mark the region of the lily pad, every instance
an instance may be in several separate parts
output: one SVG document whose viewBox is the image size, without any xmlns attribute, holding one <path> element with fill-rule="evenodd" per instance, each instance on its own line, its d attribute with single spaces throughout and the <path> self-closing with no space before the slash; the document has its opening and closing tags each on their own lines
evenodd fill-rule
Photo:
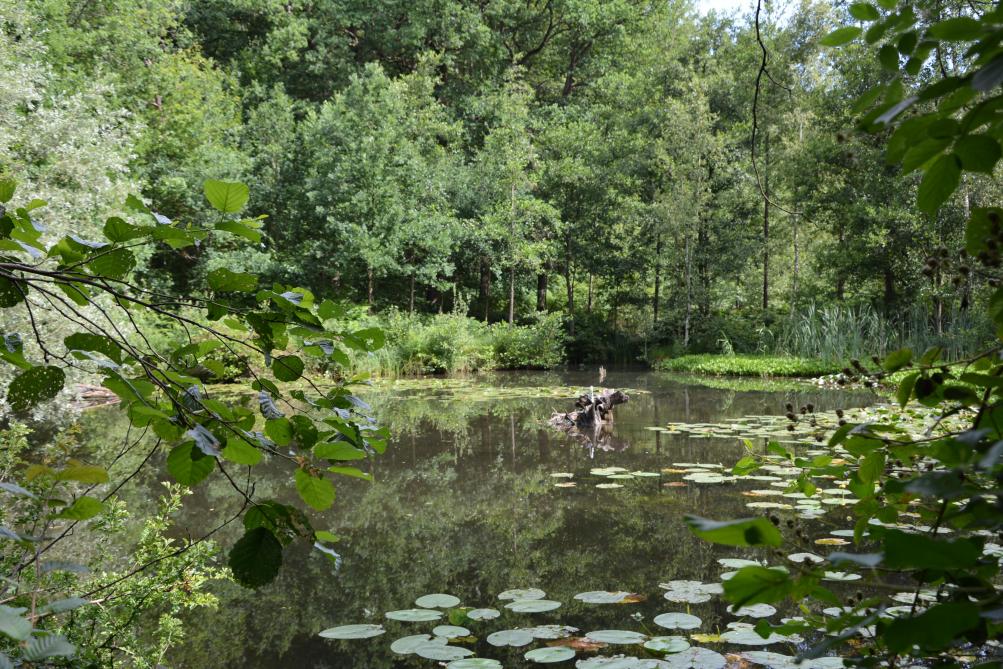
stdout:
<svg viewBox="0 0 1003 669">
<path fill-rule="evenodd" d="M 626 592 L 591 591 L 575 594 L 574 599 L 591 604 L 611 604 L 620 602 L 633 593 Z"/>
<path fill-rule="evenodd" d="M 639 658 L 620 655 L 612 657 L 596 657 L 580 660 L 576 664 L 576 669 L 638 669 L 641 667 Z"/>
<path fill-rule="evenodd" d="M 421 596 L 414 603 L 419 607 L 428 609 L 435 608 L 451 608 L 456 606 L 460 603 L 460 599 L 452 595 L 440 593 Z"/>
<path fill-rule="evenodd" d="M 444 637 L 449 639 L 470 636 L 471 631 L 463 626 L 441 625 L 434 628 L 432 633 L 437 636 Z"/>
<path fill-rule="evenodd" d="M 561 603 L 557 601 L 542 599 L 519 599 L 511 602 L 504 607 L 518 613 L 540 613 L 554 610 L 560 607 Z"/>
<path fill-rule="evenodd" d="M 429 643 L 420 646 L 415 649 L 414 653 L 423 658 L 438 661 L 448 662 L 471 656 L 474 654 L 471 650 L 455 646 L 443 645 L 433 643 Z"/>
<path fill-rule="evenodd" d="M 425 622 L 439 619 L 443 614 L 439 611 L 425 609 L 409 609 L 387 612 L 385 615 L 386 618 L 399 621 L 410 622 Z"/>
<path fill-rule="evenodd" d="M 678 580 L 658 585 L 667 590 L 663 597 L 669 601 L 680 603 L 700 603 L 709 601 L 712 596 L 724 592 L 720 583 L 710 583 L 706 584 L 699 581 L 692 581 Z"/>
<path fill-rule="evenodd" d="M 862 575 L 854 573 L 847 572 L 825 571 L 822 580 L 829 581 L 845 582 L 858 580 L 862 578 Z"/>
<path fill-rule="evenodd" d="M 558 646 L 554 647 L 540 648 L 529 651 L 524 655 L 525 659 L 529 660 L 536 663 L 553 663 L 562 662 L 570 659 L 575 656 L 575 651 L 567 647 Z"/>
<path fill-rule="evenodd" d="M 386 630 L 381 625 L 369 624 L 351 624 L 327 629 L 320 632 L 318 635 L 325 638 L 342 640 L 347 639 L 358 639 L 375 637 L 384 634 Z"/>
<path fill-rule="evenodd" d="M 502 665 L 498 660 L 485 658 L 476 658 L 471 657 L 453 661 L 446 665 L 446 669 L 502 669 Z"/>
<path fill-rule="evenodd" d="M 512 589 L 504 591 L 498 595 L 498 599 L 505 600 L 522 600 L 543 599 L 546 595 L 545 591 L 535 588 L 529 588 L 527 589 Z"/>
<path fill-rule="evenodd" d="M 586 634 L 587 638 L 593 641 L 610 644 L 623 644 L 630 645 L 643 643 L 648 638 L 647 635 L 637 632 L 625 630 L 597 630 Z"/>
<path fill-rule="evenodd" d="M 578 631 L 578 628 L 561 625 L 542 625 L 531 628 L 527 628 L 525 631 L 529 632 L 534 638 L 538 639 L 553 640 L 567 638 L 573 633 Z"/>
<path fill-rule="evenodd" d="M 533 635 L 526 630 L 516 629 L 514 630 L 504 630 L 492 633 L 486 639 L 488 643 L 494 646 L 501 647 L 507 646 L 518 647 L 527 645 L 533 641 Z"/>
<path fill-rule="evenodd" d="M 678 612 L 670 612 L 658 615 L 652 620 L 656 625 L 668 629 L 679 629 L 686 630 L 699 628 L 703 621 L 698 617 L 690 614 Z"/>
<path fill-rule="evenodd" d="M 702 647 L 692 647 L 688 649 L 675 654 L 667 655 L 664 661 L 667 665 L 673 669 L 722 669 L 726 663 L 725 657 L 719 653 Z"/>
<path fill-rule="evenodd" d="M 479 608 L 468 611 L 466 615 L 469 619 L 477 621 L 488 620 L 497 618 L 501 615 L 498 610 L 491 608 Z"/>
<path fill-rule="evenodd" d="M 438 637 L 434 638 L 427 634 L 414 635 L 403 637 L 394 641 L 390 647 L 391 651 L 398 654 L 411 654 L 415 652 L 418 647 L 426 645 L 430 643 L 437 643 L 440 645 L 446 645 L 449 641 L 444 637 Z"/>
<path fill-rule="evenodd" d="M 622 484 L 612 483 L 604 483 L 602 484 L 598 484 L 594 487 L 601 489 L 613 489 L 622 488 L 623 486 Z"/>
<path fill-rule="evenodd" d="M 729 611 L 735 615 L 739 616 L 757 618 L 765 618 L 773 615 L 777 612 L 776 608 L 770 605 L 769 604 L 756 604 L 743 606 L 736 609 L 729 607 Z"/>
<path fill-rule="evenodd" d="M 826 561 L 823 557 L 812 553 L 804 552 L 799 553 L 794 553 L 787 556 L 790 561 L 797 563 L 820 563 Z"/>
<path fill-rule="evenodd" d="M 763 646 L 783 642 L 790 642 L 795 643 L 800 641 L 800 637 L 793 635 L 787 636 L 775 633 L 771 633 L 768 638 L 763 638 L 751 627 L 733 629 L 723 633 L 720 638 L 726 642 L 741 645 Z"/>
<path fill-rule="evenodd" d="M 662 636 L 660 637 L 653 637 L 644 643 L 644 647 L 655 652 L 668 653 L 677 653 L 688 649 L 690 645 L 686 638 L 681 636 Z"/>
<path fill-rule="evenodd" d="M 718 564 L 729 569 L 740 569 L 747 566 L 761 566 L 760 562 L 754 560 L 733 558 L 722 558 L 717 560 Z"/>
</svg>

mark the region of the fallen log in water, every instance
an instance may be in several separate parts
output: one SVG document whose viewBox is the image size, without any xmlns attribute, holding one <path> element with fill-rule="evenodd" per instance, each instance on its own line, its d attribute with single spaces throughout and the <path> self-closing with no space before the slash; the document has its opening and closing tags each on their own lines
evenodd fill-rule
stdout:
<svg viewBox="0 0 1003 669">
<path fill-rule="evenodd" d="M 615 406 L 626 403 L 629 399 L 623 391 L 606 389 L 598 393 L 590 393 L 579 396 L 575 403 L 576 410 L 565 413 L 555 412 L 549 420 L 550 425 L 557 428 L 568 430 L 572 428 L 595 427 L 612 421 L 612 413 Z"/>
</svg>

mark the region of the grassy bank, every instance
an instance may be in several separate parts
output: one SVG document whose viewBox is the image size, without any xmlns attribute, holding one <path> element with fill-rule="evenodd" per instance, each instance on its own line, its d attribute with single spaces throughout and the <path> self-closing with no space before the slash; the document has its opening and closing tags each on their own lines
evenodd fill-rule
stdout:
<svg viewBox="0 0 1003 669">
<path fill-rule="evenodd" d="M 700 354 L 667 358 L 656 361 L 654 365 L 655 370 L 704 374 L 719 376 L 801 377 L 814 377 L 838 372 L 843 368 L 842 364 L 807 358 L 779 356 Z"/>
</svg>

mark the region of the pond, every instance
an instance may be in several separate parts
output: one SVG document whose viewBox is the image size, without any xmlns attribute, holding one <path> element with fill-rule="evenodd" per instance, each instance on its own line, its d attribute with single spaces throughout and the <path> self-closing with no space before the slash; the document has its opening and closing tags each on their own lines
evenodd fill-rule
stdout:
<svg viewBox="0 0 1003 669">
<path fill-rule="evenodd" d="M 218 583 L 219 609 L 192 611 L 188 637 L 173 653 L 171 666 L 268 668 L 431 667 L 436 661 L 391 652 L 392 641 L 409 635 L 430 634 L 437 625 L 450 625 L 448 615 L 430 623 L 386 620 L 385 612 L 416 608 L 415 600 L 432 592 L 453 594 L 466 606 L 497 609 L 501 617 L 464 624 L 478 640 L 465 646 L 508 667 L 532 665 L 523 655 L 548 643 L 538 639 L 522 647 L 495 646 L 485 641 L 492 632 L 545 625 L 578 627 L 577 637 L 594 630 L 628 630 L 653 636 L 715 634 L 728 631 L 728 623 L 757 621 L 731 614 L 720 596 L 682 598 L 708 601 L 666 601 L 662 584 L 683 579 L 715 584 L 731 569 L 717 562 L 723 558 L 757 558 L 756 553 L 712 545 L 694 538 L 682 520 L 687 513 L 720 520 L 769 513 L 768 508 L 748 508 L 747 503 L 780 498 L 742 495 L 768 483 L 687 481 L 685 470 L 731 467 L 744 453 L 740 438 L 713 433 L 674 433 L 651 429 L 677 422 L 709 424 L 747 416 L 783 416 L 786 404 L 815 406 L 816 411 L 866 405 L 876 400 L 871 393 L 821 390 L 805 385 L 737 382 L 736 390 L 658 373 L 612 371 L 603 385 L 626 390 L 631 400 L 616 410 L 613 436 L 596 449 L 545 425 L 553 410 L 570 410 L 575 392 L 599 381 L 595 372 L 494 373 L 473 378 L 383 382 L 364 395 L 394 437 L 386 453 L 371 462 L 375 483 L 351 479 L 339 482 L 338 499 L 330 513 L 314 515 L 314 523 L 339 535 L 340 567 L 307 546 L 287 551 L 282 573 L 274 584 L 252 591 L 227 583 Z M 215 484 L 200 487 L 188 501 L 188 512 L 179 522 L 192 536 L 208 529 L 203 512 L 212 508 L 214 520 L 239 509 L 231 489 Z M 561 607 L 541 613 L 516 613 L 498 595 L 510 589 L 540 589 Z M 383 624 L 387 634 L 366 639 L 334 640 L 317 636 L 322 630 L 348 624 Z M 654 616 L 671 611 L 699 617 L 692 629 L 667 629 L 653 623 Z M 742 648 L 792 653 L 792 644 L 736 646 L 714 639 L 703 645 L 719 652 Z M 574 595 L 603 591 L 637 594 L 615 604 L 587 603 Z M 256 495 L 292 501 L 278 483 L 265 478 L 257 483 Z M 91 429 L 105 437 L 115 432 L 105 425 L 117 412 L 90 412 Z M 142 504 L 156 495 L 157 482 L 141 480 L 130 503 Z M 609 645 L 599 655 L 645 655 L 642 647 Z M 221 541 L 229 546 L 239 529 L 221 532 Z M 607 474 L 642 473 L 625 479 Z M 597 653 L 578 652 L 579 660 Z"/>
</svg>

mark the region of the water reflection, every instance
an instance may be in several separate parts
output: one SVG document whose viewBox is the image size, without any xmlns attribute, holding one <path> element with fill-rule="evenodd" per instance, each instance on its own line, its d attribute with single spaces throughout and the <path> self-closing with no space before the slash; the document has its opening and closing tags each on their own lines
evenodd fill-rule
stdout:
<svg viewBox="0 0 1003 669">
<path fill-rule="evenodd" d="M 588 630 L 618 628 L 662 633 L 648 621 L 658 613 L 688 609 L 662 600 L 658 583 L 675 579 L 719 580 L 718 558 L 737 554 L 693 539 L 681 520 L 687 512 L 717 518 L 750 514 L 734 486 L 670 485 L 667 475 L 622 482 L 623 489 L 597 489 L 590 468 L 614 466 L 655 473 L 675 462 L 734 463 L 741 450 L 735 439 L 694 439 L 646 429 L 672 421 L 706 422 L 747 415 L 782 414 L 785 403 L 814 403 L 821 411 L 866 403 L 870 396 L 818 391 L 734 391 L 680 383 L 667 376 L 645 373 L 610 372 L 606 386 L 629 389 L 630 403 L 618 407 L 608 449 L 589 447 L 550 428 L 545 422 L 554 410 L 569 411 L 574 398 L 549 391 L 558 386 L 589 386 L 593 374 L 551 373 L 500 374 L 474 381 L 442 383 L 427 393 L 414 386 L 376 387 L 366 397 L 395 439 L 385 455 L 371 462 L 375 483 L 348 479 L 340 485 L 334 510 L 314 517 L 315 525 L 344 537 L 338 549 L 345 560 L 337 573 L 323 556 L 305 549 L 292 552 L 277 582 L 253 592 L 220 583 L 221 608 L 192 612 L 189 638 L 173 652 L 173 665 L 184 667 L 428 667 L 430 661 L 392 655 L 388 645 L 400 636 L 430 632 L 435 623 L 386 623 L 387 635 L 362 641 L 330 641 L 315 636 L 321 629 L 347 623 L 384 622 L 383 612 L 410 607 L 418 596 L 435 592 L 453 593 L 469 606 L 490 606 L 503 610 L 502 618 L 469 626 L 481 639 L 494 630 L 557 622 Z M 236 510 L 238 502 L 222 482 L 199 487 L 181 523 L 194 535 L 205 528 L 204 511 L 211 508 L 214 519 Z M 537 587 L 565 605 L 549 614 L 521 615 L 502 609 L 495 595 L 505 589 Z M 624 590 L 648 596 L 647 602 L 627 605 L 591 605 L 573 600 L 575 593 L 593 590 Z M 701 631 L 713 632 L 732 619 L 717 598 L 688 608 L 705 621 Z M 496 649 L 481 642 L 477 653 L 501 660 L 505 666 L 526 666 L 521 649 Z M 291 500 L 287 489 L 263 473 L 256 487 L 257 495 Z M 556 472 L 573 473 L 577 487 L 557 488 Z M 139 499 L 149 493 L 155 481 L 140 482 Z M 233 533 L 220 539 L 226 546 L 237 537 Z"/>
</svg>

